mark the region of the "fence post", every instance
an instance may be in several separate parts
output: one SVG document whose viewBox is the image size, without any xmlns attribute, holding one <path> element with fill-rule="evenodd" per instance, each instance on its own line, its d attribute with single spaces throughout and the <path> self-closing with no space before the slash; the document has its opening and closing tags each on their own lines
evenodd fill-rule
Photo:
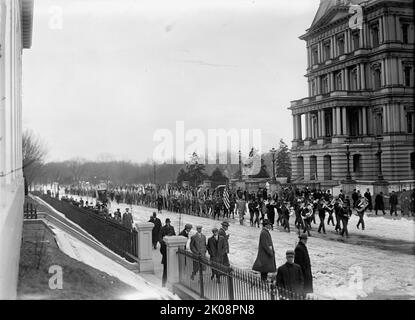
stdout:
<svg viewBox="0 0 415 320">
<path fill-rule="evenodd" d="M 233 285 L 232 268 L 230 267 L 229 266 L 227 270 L 228 284 L 228 292 L 229 300 L 234 300 L 234 292 Z"/>
<path fill-rule="evenodd" d="M 197 258 L 199 265 L 200 284 L 200 296 L 203 300 L 204 298 L 204 290 L 203 275 L 203 271 L 202 256 L 199 254 L 197 257 Z"/>
<path fill-rule="evenodd" d="M 138 260 L 139 272 L 154 273 L 154 265 L 152 257 L 152 230 L 155 224 L 151 223 L 136 223 L 135 225 L 137 232 L 137 252 Z"/>
<path fill-rule="evenodd" d="M 183 248 L 187 242 L 187 238 L 183 236 L 167 236 L 163 238 L 163 239 L 166 244 L 167 256 L 167 288 L 171 291 L 173 291 L 173 285 L 179 282 L 179 258 L 177 252 L 179 248 Z"/>
</svg>

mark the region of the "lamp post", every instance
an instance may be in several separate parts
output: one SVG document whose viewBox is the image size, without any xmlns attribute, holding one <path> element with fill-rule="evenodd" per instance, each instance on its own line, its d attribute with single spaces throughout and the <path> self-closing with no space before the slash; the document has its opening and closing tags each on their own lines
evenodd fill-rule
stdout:
<svg viewBox="0 0 415 320">
<path fill-rule="evenodd" d="M 347 139 L 345 139 L 346 148 L 347 166 L 347 170 L 346 181 L 351 181 L 352 179 L 350 171 L 350 156 L 351 154 L 350 149 L 350 145 L 351 141 L 348 137 Z"/>
<path fill-rule="evenodd" d="M 270 152 L 272 155 L 273 171 L 273 176 L 272 181 L 275 182 L 276 182 L 275 167 L 275 160 L 276 162 L 275 156 L 277 152 L 277 150 L 273 147 L 270 151 Z"/>
<path fill-rule="evenodd" d="M 378 149 L 376 153 L 376 155 L 378 159 L 378 181 L 383 181 L 384 179 L 382 172 L 381 158 L 382 152 L 381 147 L 381 143 L 383 139 L 384 138 L 380 135 L 379 134 L 376 138 L 376 139 L 378 143 Z"/>
</svg>

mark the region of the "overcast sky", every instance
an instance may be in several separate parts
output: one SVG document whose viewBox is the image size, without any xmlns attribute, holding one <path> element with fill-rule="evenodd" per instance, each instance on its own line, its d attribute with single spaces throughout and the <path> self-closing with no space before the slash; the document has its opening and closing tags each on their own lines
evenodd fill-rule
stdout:
<svg viewBox="0 0 415 320">
<path fill-rule="evenodd" d="M 64 160 L 79 157 L 95 160 L 105 154 L 114 158 L 140 162 L 152 158 L 154 149 L 160 143 L 152 140 L 156 130 L 167 128 L 174 132 L 177 121 L 184 121 L 185 130 L 200 129 L 205 133 L 209 129 L 261 129 L 262 151 L 277 145 L 281 138 L 291 145 L 292 135 L 292 119 L 289 109 L 290 101 L 307 96 L 305 43 L 297 38 L 310 26 L 318 7 L 319 0 L 297 0 L 293 1 L 271 0 L 90 0 L 35 0 L 32 50 L 24 50 L 23 63 L 24 86 L 23 125 L 38 134 L 48 145 L 49 161 Z"/>
</svg>

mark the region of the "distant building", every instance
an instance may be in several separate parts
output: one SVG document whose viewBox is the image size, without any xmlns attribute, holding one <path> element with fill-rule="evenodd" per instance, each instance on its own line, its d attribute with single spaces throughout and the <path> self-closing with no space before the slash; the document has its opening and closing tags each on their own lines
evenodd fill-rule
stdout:
<svg viewBox="0 0 415 320">
<path fill-rule="evenodd" d="M 0 299 L 12 299 L 16 297 L 16 287 L 17 283 L 23 218 L 24 186 L 22 168 L 22 78 L 22 50 L 31 47 L 33 12 L 33 0 L 0 0 Z"/>
<path fill-rule="evenodd" d="M 414 21 L 413 0 L 374 0 L 370 1 L 354 0 L 322 0 L 312 25 L 300 39 L 306 41 L 308 62 L 307 73 L 309 97 L 291 102 L 294 127 L 294 138 L 291 152 L 293 180 L 299 182 L 318 182 L 322 185 L 336 185 L 347 176 L 346 138 L 350 138 L 350 169 L 352 178 L 358 182 L 371 183 L 377 179 L 378 163 L 376 153 L 378 149 L 378 142 L 381 141 L 383 177 L 391 183 L 413 179 L 415 172 L 414 137 L 415 126 L 414 109 Z M 359 5 L 363 13 L 352 16 L 349 12 L 351 5 Z M 361 16 L 362 23 L 359 29 Z"/>
</svg>

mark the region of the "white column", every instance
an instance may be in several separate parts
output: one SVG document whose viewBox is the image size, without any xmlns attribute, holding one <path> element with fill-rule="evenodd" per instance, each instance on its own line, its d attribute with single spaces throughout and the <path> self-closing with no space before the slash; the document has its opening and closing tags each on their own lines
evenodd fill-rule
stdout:
<svg viewBox="0 0 415 320">
<path fill-rule="evenodd" d="M 165 241 L 167 249 L 167 288 L 172 291 L 174 284 L 179 282 L 179 258 L 177 252 L 179 248 L 184 248 L 187 242 L 187 238 L 180 236 L 173 236 L 167 237 L 167 236 L 162 239 Z"/>
<path fill-rule="evenodd" d="M 366 136 L 368 134 L 367 125 L 367 109 L 366 107 L 362 107 L 362 118 L 363 126 L 363 130 L 362 134 Z"/>
<path fill-rule="evenodd" d="M 154 225 L 153 223 L 139 223 L 141 224 L 136 223 L 135 226 L 138 233 L 138 238 L 137 245 L 139 272 L 147 272 L 154 273 L 154 265 L 152 255 L 152 232 Z"/>
<path fill-rule="evenodd" d="M 341 107 L 336 107 L 336 135 L 342 135 L 341 124 Z"/>
<path fill-rule="evenodd" d="M 349 89 L 349 80 L 348 69 L 346 68 L 343 70 L 344 74 L 344 78 L 345 78 L 343 87 L 344 89 L 344 90 L 348 91 Z"/>
<path fill-rule="evenodd" d="M 309 114 L 308 111 L 305 115 L 305 139 L 306 139 L 310 138 L 309 129 L 310 131 L 309 126 Z"/>
<path fill-rule="evenodd" d="M 298 140 L 302 140 L 302 131 L 301 118 L 301 114 L 297 115 L 297 138 Z"/>
<path fill-rule="evenodd" d="M 293 115 L 293 140 L 297 140 L 297 128 L 296 115 Z"/>
<path fill-rule="evenodd" d="M 384 31 L 384 24 L 383 15 L 379 20 L 379 40 L 381 45 L 384 41 L 385 34 Z"/>
<path fill-rule="evenodd" d="M 346 107 L 342 107 L 342 123 L 343 121 L 342 128 L 342 135 L 348 135 L 347 122 L 347 112 Z"/>
</svg>

